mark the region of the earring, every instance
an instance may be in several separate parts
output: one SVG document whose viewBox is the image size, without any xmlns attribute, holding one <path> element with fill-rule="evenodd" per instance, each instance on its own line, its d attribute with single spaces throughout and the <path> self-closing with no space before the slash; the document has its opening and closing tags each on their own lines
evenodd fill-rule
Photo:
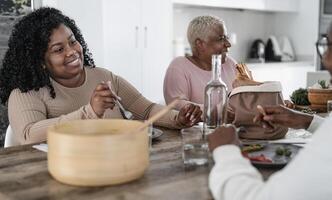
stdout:
<svg viewBox="0 0 332 200">
<path fill-rule="evenodd" d="M 46 67 L 43 63 L 42 67 L 45 71 Z"/>
</svg>

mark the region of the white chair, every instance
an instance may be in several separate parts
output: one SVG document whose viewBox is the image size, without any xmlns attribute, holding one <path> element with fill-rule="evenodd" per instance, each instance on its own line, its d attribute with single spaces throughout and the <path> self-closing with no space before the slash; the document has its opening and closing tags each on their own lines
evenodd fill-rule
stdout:
<svg viewBox="0 0 332 200">
<path fill-rule="evenodd" d="M 5 148 L 8 147 L 17 145 L 15 141 L 13 136 L 13 132 L 11 127 L 10 124 L 7 128 L 5 138 L 4 146 Z"/>
</svg>

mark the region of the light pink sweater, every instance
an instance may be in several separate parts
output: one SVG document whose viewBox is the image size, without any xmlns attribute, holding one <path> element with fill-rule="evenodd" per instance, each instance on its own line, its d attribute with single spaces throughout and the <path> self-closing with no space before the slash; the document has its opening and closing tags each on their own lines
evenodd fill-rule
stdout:
<svg viewBox="0 0 332 200">
<path fill-rule="evenodd" d="M 166 73 L 164 81 L 164 97 L 167 104 L 168 104 L 176 98 L 181 97 L 182 99 L 176 108 L 179 110 L 181 107 L 188 103 L 195 103 L 199 105 L 203 110 L 204 98 L 204 91 L 206 84 L 210 81 L 211 77 L 211 71 L 207 71 L 200 68 L 192 63 L 188 58 L 184 57 L 176 57 L 170 64 Z M 236 63 L 231 57 L 227 57 L 226 61 L 221 67 L 221 78 L 227 86 L 229 93 L 232 89 L 232 83 L 235 78 L 236 74 Z"/>
</svg>

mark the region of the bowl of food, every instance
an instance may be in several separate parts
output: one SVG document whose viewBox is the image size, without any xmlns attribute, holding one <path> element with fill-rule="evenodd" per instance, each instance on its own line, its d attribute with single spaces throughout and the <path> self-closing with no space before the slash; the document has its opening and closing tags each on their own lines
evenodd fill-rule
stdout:
<svg viewBox="0 0 332 200">
<path fill-rule="evenodd" d="M 311 105 L 321 105 L 326 106 L 328 100 L 332 100 L 332 90 L 331 88 L 327 89 L 321 89 L 309 88 L 308 91 L 308 98 Z"/>
<path fill-rule="evenodd" d="M 327 108 L 327 102 L 328 100 L 332 100 L 332 88 L 327 84 L 325 80 L 320 80 L 322 81 L 319 81 L 311 87 L 308 88 L 308 98 L 311 105 L 310 106 L 310 107 L 319 111 L 320 112 L 326 112 Z"/>
<path fill-rule="evenodd" d="M 112 185 L 124 183 L 140 178 L 143 175 L 149 164 L 149 147 L 148 132 L 147 128 L 139 131 L 132 131 L 143 123 L 132 120 L 117 120 L 80 120 L 67 122 L 52 126 L 48 130 L 48 168 L 49 172 L 54 178 L 62 183 L 79 186 L 95 186 Z"/>
</svg>

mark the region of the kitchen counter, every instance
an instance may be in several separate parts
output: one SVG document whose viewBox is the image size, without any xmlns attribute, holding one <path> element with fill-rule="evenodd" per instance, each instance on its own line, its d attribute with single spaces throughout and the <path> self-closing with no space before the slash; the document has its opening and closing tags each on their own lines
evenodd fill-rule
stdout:
<svg viewBox="0 0 332 200">
<path fill-rule="evenodd" d="M 281 62 L 259 63 L 247 63 L 247 65 L 252 72 L 254 80 L 261 81 L 261 82 L 266 81 L 278 81 L 281 83 L 283 91 L 282 91 L 284 99 L 290 99 L 292 92 L 301 87 L 306 89 L 307 85 L 307 72 L 315 72 L 315 67 L 313 63 L 308 61 L 301 61 L 299 62 Z"/>
<path fill-rule="evenodd" d="M 249 66 L 258 67 L 295 67 L 310 66 L 314 67 L 314 63 L 311 61 L 295 61 L 291 62 L 256 62 L 258 63 L 252 62 L 245 63 Z"/>
</svg>

